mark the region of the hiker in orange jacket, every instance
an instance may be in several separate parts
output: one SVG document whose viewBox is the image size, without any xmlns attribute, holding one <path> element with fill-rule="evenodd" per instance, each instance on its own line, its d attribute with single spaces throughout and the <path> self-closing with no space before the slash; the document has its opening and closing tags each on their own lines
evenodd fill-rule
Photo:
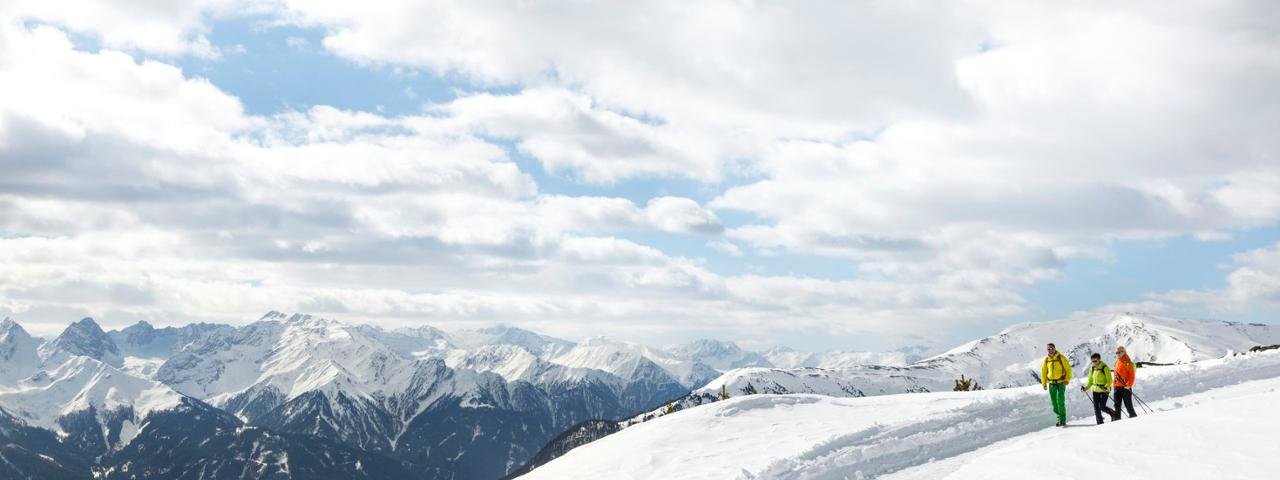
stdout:
<svg viewBox="0 0 1280 480">
<path fill-rule="evenodd" d="M 1119 414 L 1121 410 L 1122 402 L 1130 418 L 1137 416 L 1133 404 L 1132 390 L 1135 380 L 1135 366 L 1127 354 L 1125 347 L 1118 346 L 1115 352 L 1117 356 L 1113 370 L 1113 392 L 1115 408 L 1117 415 L 1113 420 L 1119 420 Z"/>
</svg>

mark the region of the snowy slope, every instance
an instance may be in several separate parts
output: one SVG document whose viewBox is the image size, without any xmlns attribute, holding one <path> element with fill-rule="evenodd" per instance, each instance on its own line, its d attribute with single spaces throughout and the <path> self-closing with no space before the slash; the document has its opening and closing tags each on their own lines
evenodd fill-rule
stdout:
<svg viewBox="0 0 1280 480">
<path fill-rule="evenodd" d="M 36 372 L 39 367 L 40 361 L 37 350 L 42 340 L 30 336 L 21 326 L 11 319 L 5 318 L 0 324 L 0 386 L 11 384 Z"/>
<path fill-rule="evenodd" d="M 1055 430 L 1046 395 L 1037 386 L 973 392 L 943 392 L 848 398 L 811 395 L 748 395 L 693 408 L 624 429 L 618 433 L 576 449 L 521 478 L 533 479 L 578 478 L 788 479 L 871 478 L 974 452 L 994 442 Z M 1272 351 L 1166 367 L 1142 368 L 1136 393 L 1158 408 L 1174 410 L 1198 401 L 1211 402 L 1214 394 L 1195 396 L 1201 392 L 1223 392 L 1240 382 L 1265 381 L 1272 401 L 1280 370 L 1280 352 Z M 1076 390 L 1067 396 L 1073 424 L 1092 424 L 1088 400 Z M 1247 426 L 1252 436 L 1276 424 L 1275 413 L 1267 413 Z M 1141 416 L 1131 422 L 1171 424 L 1178 418 L 1166 420 L 1166 411 L 1153 415 Z M 1201 456 L 1166 457 L 1165 461 L 1197 462 Z M 1217 451 L 1230 453 L 1231 443 L 1219 444 Z M 1075 455 L 1061 461 L 1065 470 Z M 690 438 L 706 439 L 694 442 L 672 440 Z M 1062 435 L 1076 434 L 1074 429 L 1059 431 Z"/>
<path fill-rule="evenodd" d="M 100 361 L 85 356 L 77 356 L 52 369 L 40 372 L 11 386 L 0 389 L 0 407 L 31 425 L 61 432 L 62 428 L 58 421 L 62 417 L 92 408 L 100 412 L 109 412 L 127 408 L 132 410 L 131 417 L 141 420 L 152 411 L 175 407 L 182 396 L 161 383 L 132 376 Z"/>
<path fill-rule="evenodd" d="M 764 357 L 774 366 L 782 368 L 797 368 L 808 367 L 830 369 L 840 369 L 871 365 L 892 366 L 905 366 L 919 359 L 916 354 L 906 351 L 870 352 L 846 351 L 831 351 L 811 353 L 798 351 L 787 347 L 776 347 L 763 353 Z"/>
<path fill-rule="evenodd" d="M 1269 378 L 1149 403 L 1160 412 L 1098 428 L 1044 430 L 998 442 L 952 458 L 907 469 L 880 478 L 884 480 L 984 479 L 1023 479 L 1029 471 L 1044 479 L 1087 479 L 1114 476 L 1119 465 L 1126 479 L 1256 479 L 1273 477 L 1280 468 L 1274 431 L 1262 425 L 1278 423 L 1273 407 L 1280 399 L 1280 378 Z M 1063 457 L 1062 451 L 1072 452 L 1070 456 Z"/>
<path fill-rule="evenodd" d="M 524 349 L 513 345 L 486 345 L 470 350 L 455 350 L 449 351 L 445 358 L 447 365 L 451 368 L 463 368 L 478 371 L 483 371 L 496 373 L 509 381 L 534 379 L 543 366 L 550 364 Z"/>
</svg>

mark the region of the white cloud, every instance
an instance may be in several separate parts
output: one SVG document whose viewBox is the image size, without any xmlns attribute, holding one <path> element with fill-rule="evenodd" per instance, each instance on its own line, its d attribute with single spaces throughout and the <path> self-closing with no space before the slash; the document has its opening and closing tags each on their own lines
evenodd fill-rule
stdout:
<svg viewBox="0 0 1280 480">
<path fill-rule="evenodd" d="M 725 254 L 735 257 L 742 257 L 743 253 L 740 247 L 733 243 L 722 239 L 718 239 L 707 242 L 708 247 Z"/>
<path fill-rule="evenodd" d="M 944 228 L 981 228 L 1015 237 L 1037 232 L 1057 252 L 1096 250 L 1107 239 L 1181 235 L 1269 224 L 1280 218 L 1276 159 L 1280 146 L 1265 126 L 1277 124 L 1277 66 L 1274 27 L 1255 20 L 1275 15 L 1267 2 L 1189 2 L 1172 9 L 1156 1 L 1121 6 L 965 3 L 944 7 L 909 4 L 790 4 L 714 2 L 691 8 L 656 1 L 624 6 L 463 2 L 412 3 L 376 10 L 352 3 L 299 0 L 284 3 L 296 20 L 327 29 L 326 48 L 353 59 L 459 73 L 492 83 L 532 86 L 513 96 L 479 95 L 447 106 L 448 112 L 490 134 L 514 138 L 552 171 L 570 171 L 593 183 L 654 174 L 714 180 L 736 165 L 764 179 L 729 191 L 712 206 L 745 210 L 778 222 L 768 236 L 794 239 L 791 248 L 827 250 L 832 243 L 873 250 L 926 244 Z M 433 29 L 417 28 L 415 18 L 439 18 Z"/>
<path fill-rule="evenodd" d="M 268 116 L 247 115 L 236 98 L 149 55 L 214 55 L 206 38 L 214 19 L 240 14 L 236 0 L 169 4 L 104 1 L 73 8 L 20 0 L 0 7 L 0 91 L 24 93 L 0 96 L 0 242 L 0 308 L 41 319 L 92 311 L 124 316 L 243 319 L 275 307 L 407 321 L 537 321 L 564 332 L 573 328 L 817 330 L 934 333 L 940 328 L 1032 311 L 1019 290 L 1057 276 L 1072 257 L 1105 257 L 1111 240 L 1192 235 L 1208 240 L 1280 221 L 1280 109 L 1277 7 L 1269 2 L 1002 4 L 978 1 L 941 5 L 906 3 L 637 2 L 632 4 L 465 2 L 353 2 L 288 0 L 251 5 L 250 10 L 323 31 L 323 48 L 358 63 L 424 69 L 514 90 L 511 94 L 470 94 L 402 118 L 326 107 Z M 852 262 L 850 280 L 715 274 L 700 262 L 625 237 L 650 230 L 692 236 L 725 254 L 793 252 Z M 600 187 L 638 179 L 684 178 L 718 193 L 707 205 L 673 195 L 641 200 L 548 194 L 494 140 L 510 141 L 550 173 Z M 1151 302 L 1274 302 L 1274 264 L 1266 250 L 1237 258 L 1226 290 L 1170 293 Z M 64 30 L 91 37 L 107 48 L 97 53 L 76 51 Z"/>
<path fill-rule="evenodd" d="M 188 54 L 206 57 L 217 57 L 219 53 L 206 37 L 211 17 L 265 11 L 263 6 L 243 0 L 136 1 L 65 0 L 54 2 L 39 0 L 10 0 L 0 7 L 0 17 L 6 20 L 48 23 L 73 30 L 92 37 L 106 47 L 168 55 L 181 55 Z"/>
<path fill-rule="evenodd" d="M 716 180 L 722 176 L 722 159 L 728 152 L 717 141 L 668 123 L 655 123 L 595 104 L 589 96 L 557 88 L 530 88 L 513 95 L 478 94 L 464 97 L 450 103 L 434 106 L 431 110 L 486 136 L 515 139 L 521 151 L 539 160 L 548 172 L 574 175 L 587 182 L 605 184 L 633 177 L 682 176 L 702 180 Z"/>
<path fill-rule="evenodd" d="M 1280 312 L 1280 242 L 1269 247 L 1256 249 L 1234 255 L 1231 264 L 1226 266 L 1229 270 L 1225 277 L 1225 286 L 1218 289 L 1194 290 L 1176 290 L 1150 294 L 1151 301 L 1171 303 L 1182 308 L 1195 307 L 1204 308 L 1216 314 L 1232 315 L 1245 314 L 1255 310 Z"/>
<path fill-rule="evenodd" d="M 724 230 L 719 220 L 714 213 L 703 208 L 694 201 L 687 198 L 665 196 L 650 199 L 645 209 L 646 216 L 651 224 L 661 230 L 682 233 L 717 234 Z"/>
</svg>

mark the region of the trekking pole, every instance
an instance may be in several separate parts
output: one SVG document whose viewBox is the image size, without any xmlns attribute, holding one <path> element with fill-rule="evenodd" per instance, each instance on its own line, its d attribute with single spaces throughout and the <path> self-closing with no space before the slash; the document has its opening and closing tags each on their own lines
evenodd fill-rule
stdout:
<svg viewBox="0 0 1280 480">
<path fill-rule="evenodd" d="M 1090 400 L 1094 408 L 1095 415 L 1099 410 L 1098 406 L 1097 401 L 1090 392 L 1088 392 L 1082 387 L 1080 391 Z"/>
<path fill-rule="evenodd" d="M 1149 413 L 1154 413 L 1154 409 L 1153 409 L 1141 398 L 1131 391 L 1131 395 L 1138 401 L 1139 405 L 1143 407 Z"/>
<path fill-rule="evenodd" d="M 1130 397 L 1135 400 L 1140 409 L 1149 414 L 1154 413 L 1154 409 L 1153 409 L 1144 401 L 1134 393 L 1132 389 L 1130 391 Z"/>
</svg>

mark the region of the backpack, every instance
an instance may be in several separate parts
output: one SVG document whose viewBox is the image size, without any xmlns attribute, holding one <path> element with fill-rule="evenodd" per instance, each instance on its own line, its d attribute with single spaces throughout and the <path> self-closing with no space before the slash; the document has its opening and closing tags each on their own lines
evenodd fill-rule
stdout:
<svg viewBox="0 0 1280 480">
<path fill-rule="evenodd" d="M 1092 387 L 1110 387 L 1107 382 L 1099 383 L 1095 383 L 1093 375 L 1094 372 L 1099 371 L 1103 372 L 1104 375 L 1111 370 L 1109 368 L 1105 363 L 1100 362 L 1098 366 L 1090 366 L 1089 382 L 1089 386 Z"/>
<path fill-rule="evenodd" d="M 1057 378 L 1045 378 L 1049 381 L 1055 382 L 1064 379 L 1066 375 L 1067 367 L 1063 363 L 1063 357 L 1060 353 L 1056 353 L 1045 363 L 1057 363 L 1060 369 L 1061 373 Z"/>
</svg>

